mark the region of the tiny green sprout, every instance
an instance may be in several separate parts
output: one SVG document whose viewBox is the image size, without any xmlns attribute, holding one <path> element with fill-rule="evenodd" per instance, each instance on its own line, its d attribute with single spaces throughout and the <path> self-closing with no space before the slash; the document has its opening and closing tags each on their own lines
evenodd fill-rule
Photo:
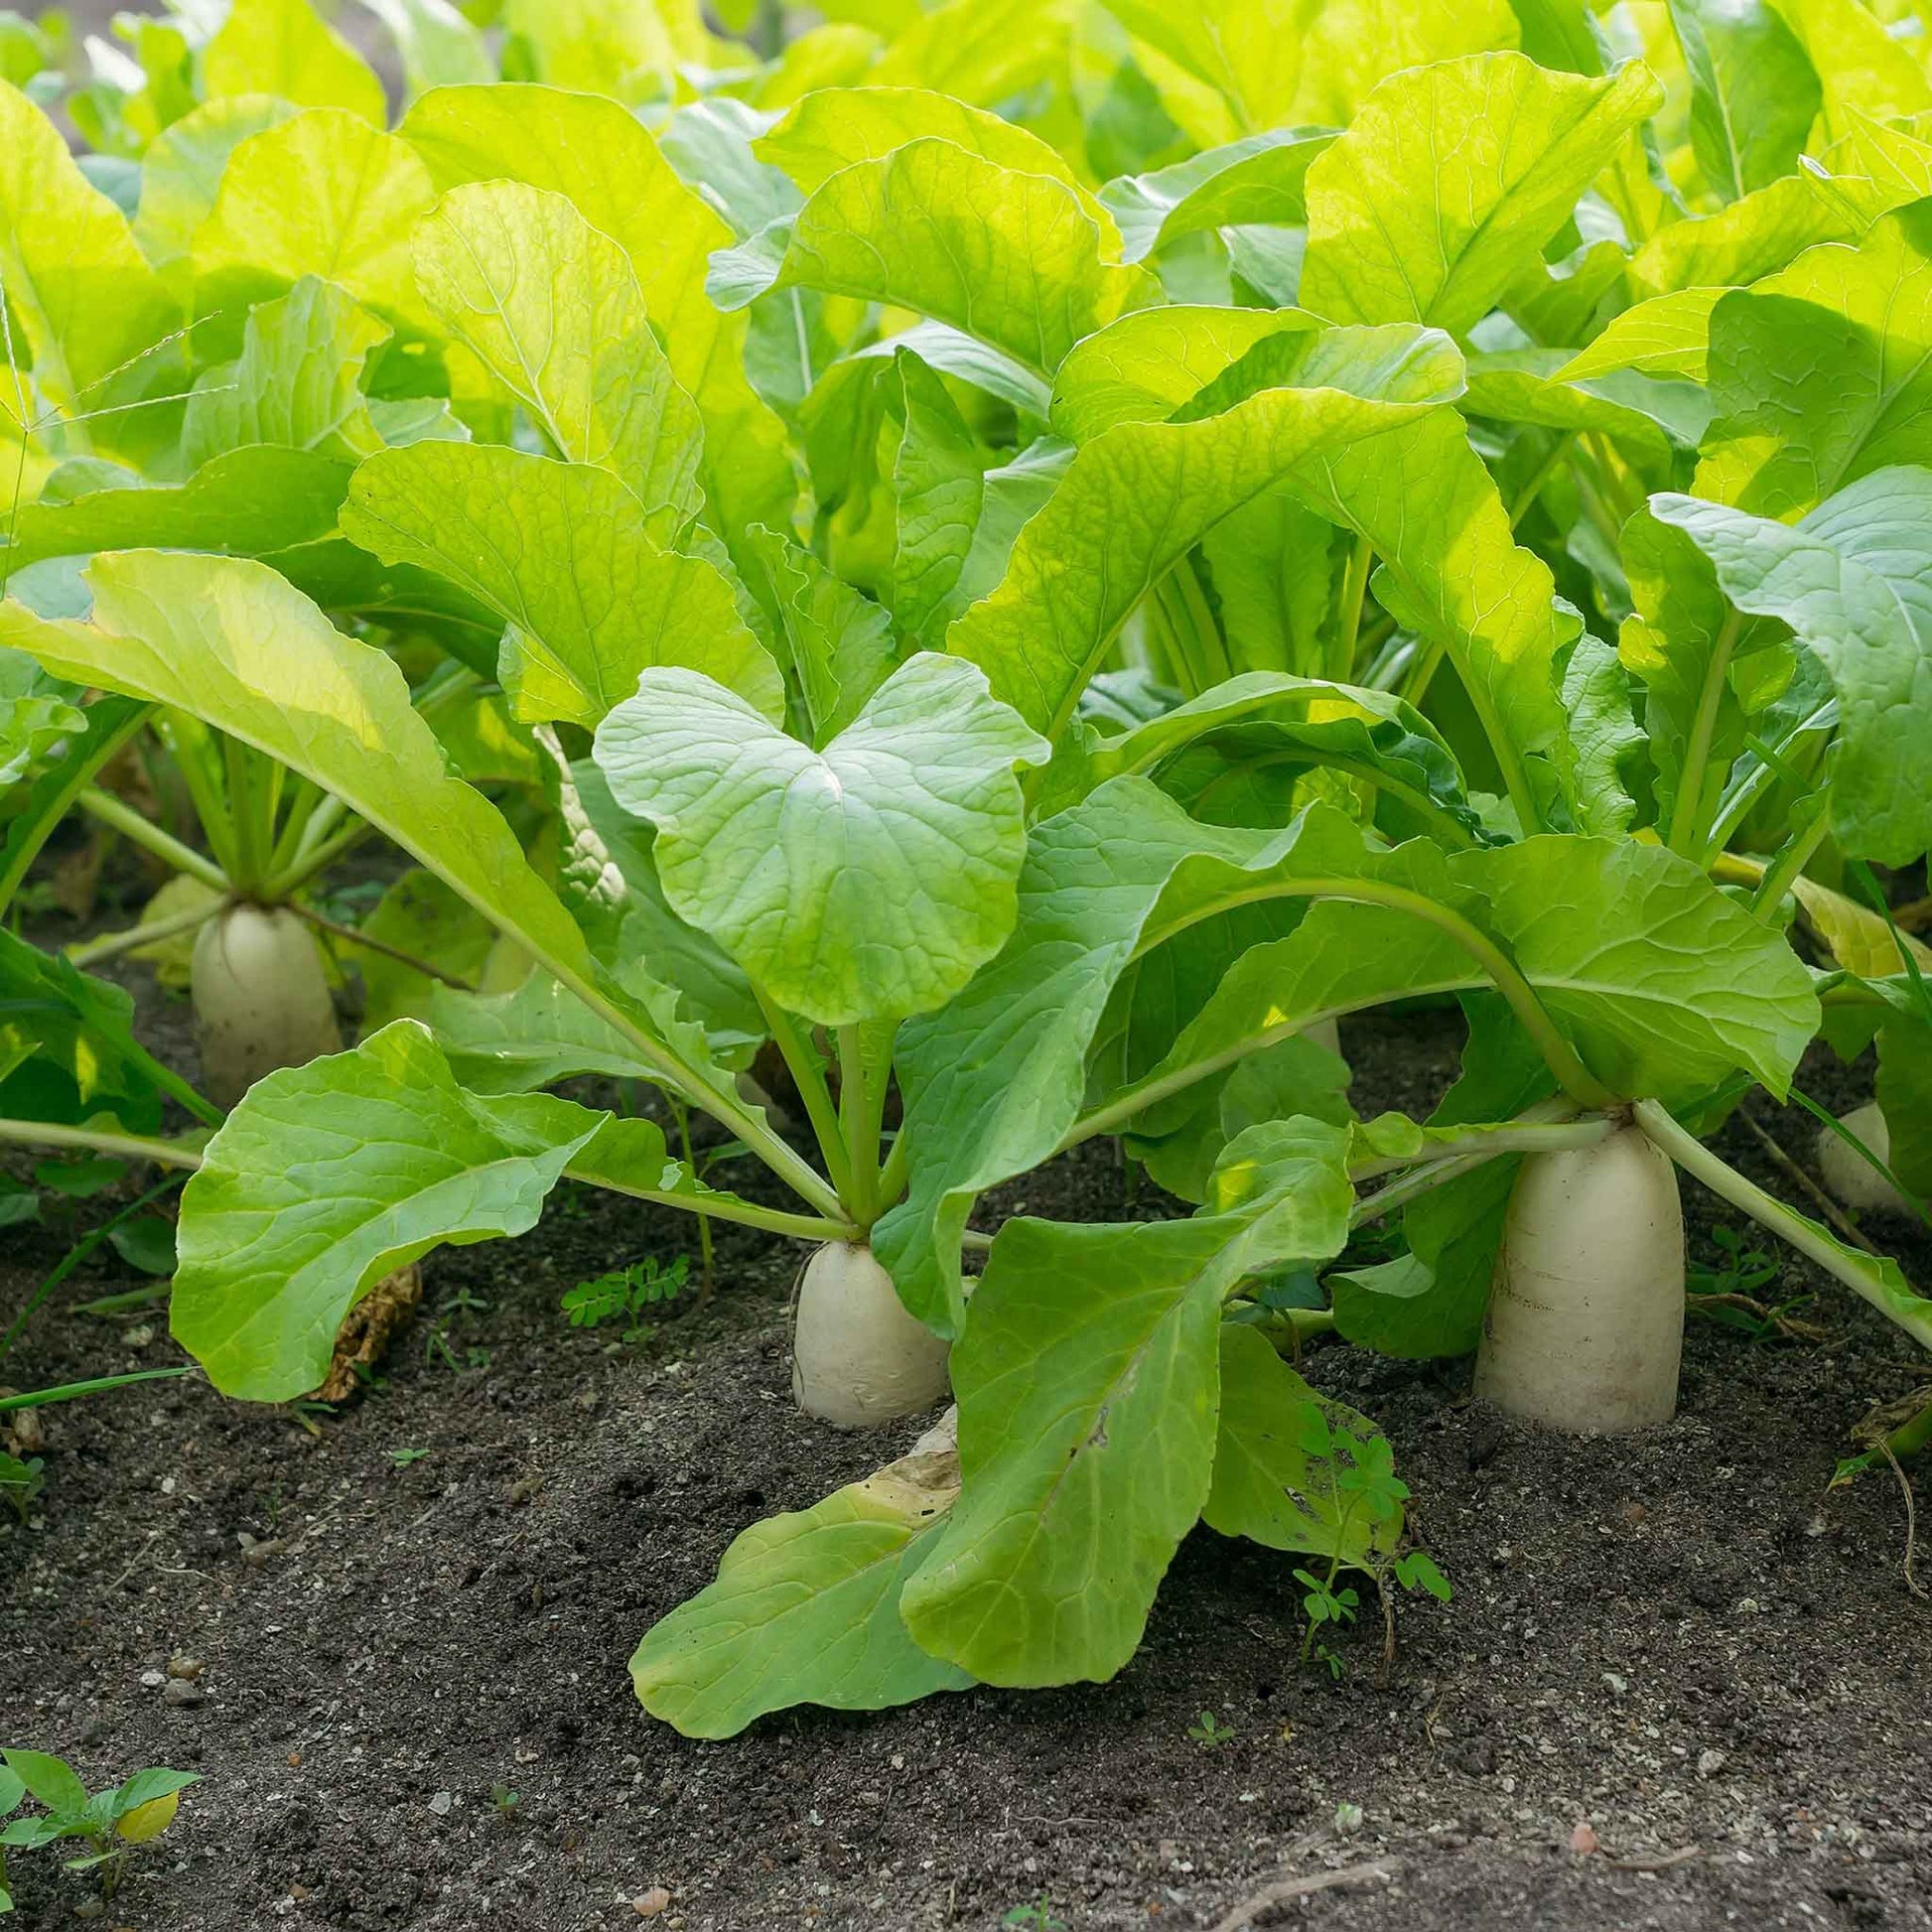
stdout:
<svg viewBox="0 0 1932 1932">
<path fill-rule="evenodd" d="M 391 1461 L 398 1469 L 405 1468 L 420 1460 L 427 1458 L 433 1452 L 427 1448 L 405 1447 L 388 1451 Z"/>
<path fill-rule="evenodd" d="M 687 1287 L 688 1258 L 680 1255 L 664 1269 L 652 1257 L 590 1280 L 580 1281 L 563 1295 L 560 1308 L 573 1327 L 594 1328 L 621 1317 L 639 1315 L 647 1309 L 674 1301 Z M 625 1343 L 646 1340 L 652 1331 L 649 1322 L 633 1324 L 622 1332 Z"/>
<path fill-rule="evenodd" d="M 489 1789 L 489 1797 L 499 1816 L 506 1819 L 514 1813 L 520 1801 L 520 1792 L 500 1782 L 494 1782 Z"/>
<path fill-rule="evenodd" d="M 1394 1567 L 1395 1580 L 1406 1589 L 1422 1589 L 1445 1604 L 1451 1600 L 1452 1592 L 1449 1583 L 1426 1551 L 1414 1550 L 1398 1558 Z"/>
<path fill-rule="evenodd" d="M 1002 1918 L 1001 1926 L 1013 1928 L 1027 1928 L 1029 1932 L 1067 1932 L 1066 1923 L 1053 1914 L 1043 1893 L 1036 1901 L 1022 1903 L 1011 1907 Z"/>
<path fill-rule="evenodd" d="M 1223 1724 L 1211 1710 L 1201 1710 L 1198 1715 L 1196 1723 L 1188 1727 L 1186 1734 L 1202 1749 L 1209 1749 L 1232 1742 L 1239 1734 L 1235 1727 Z"/>
<path fill-rule="evenodd" d="M 38 1455 L 22 1459 L 0 1450 L 0 1496 L 13 1507 L 23 1527 L 27 1524 L 31 1506 L 44 1487 L 44 1459 Z"/>
</svg>

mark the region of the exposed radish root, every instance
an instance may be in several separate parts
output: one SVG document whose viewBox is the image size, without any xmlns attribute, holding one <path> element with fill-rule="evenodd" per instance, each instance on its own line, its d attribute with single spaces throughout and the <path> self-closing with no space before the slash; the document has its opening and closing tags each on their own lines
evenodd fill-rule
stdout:
<svg viewBox="0 0 1932 1932">
<path fill-rule="evenodd" d="M 875 1427 L 927 1409 L 946 1394 L 948 1344 L 905 1311 L 889 1275 L 867 1247 L 834 1242 L 818 1248 L 802 1270 L 794 1316 L 792 1389 L 799 1406 L 809 1415 L 847 1427 Z"/>
<path fill-rule="evenodd" d="M 1475 1392 L 1514 1415 L 1580 1435 L 1620 1432 L 1668 1420 L 1675 1412 L 1685 1307 L 1684 1236 L 1677 1179 L 1671 1161 L 1634 1126 L 1587 1148 L 1532 1156 L 1525 1161 L 1511 1197 L 1476 1369 Z"/>
<path fill-rule="evenodd" d="M 1915 1212 L 1909 1199 L 1830 1128 L 1820 1128 L 1816 1157 L 1827 1188 L 1842 1204 L 1859 1211 L 1878 1211 L 1909 1217 Z M 1882 1161 L 1890 1164 L 1889 1132 L 1879 1106 L 1874 1102 L 1863 1105 L 1843 1117 L 1843 1125 Z"/>
<path fill-rule="evenodd" d="M 1309 1039 L 1340 1057 L 1341 1053 L 1337 1020 L 1331 1016 L 1315 1022 L 1302 1030 L 1301 1036 Z"/>
<path fill-rule="evenodd" d="M 206 1091 L 222 1107 L 233 1107 L 255 1081 L 269 1072 L 342 1050 L 343 1040 L 313 931 L 294 911 L 237 902 L 201 927 L 193 952 L 191 982 Z"/>
</svg>

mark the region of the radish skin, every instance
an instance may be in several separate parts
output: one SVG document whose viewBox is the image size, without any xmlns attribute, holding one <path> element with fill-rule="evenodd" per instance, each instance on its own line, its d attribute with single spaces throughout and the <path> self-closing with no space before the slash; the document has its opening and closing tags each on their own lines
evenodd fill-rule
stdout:
<svg viewBox="0 0 1932 1932">
<path fill-rule="evenodd" d="M 204 925 L 197 938 L 191 966 L 192 1002 L 198 1025 L 204 1083 L 210 1097 L 223 1107 L 233 1107 L 256 1081 L 269 1072 L 342 1050 L 342 1037 L 316 941 L 306 922 L 290 910 L 237 902 Z"/>
<path fill-rule="evenodd" d="M 846 1427 L 873 1428 L 926 1410 L 946 1395 L 948 1344 L 905 1311 L 889 1275 L 866 1246 L 832 1242 L 818 1248 L 802 1270 L 794 1316 L 792 1392 L 801 1409 L 813 1417 Z"/>
<path fill-rule="evenodd" d="M 1909 1217 L 1915 1212 L 1909 1199 L 1830 1128 L 1821 1128 L 1817 1148 L 1818 1164 L 1828 1189 L 1841 1202 L 1854 1210 L 1882 1212 Z M 1890 1164 L 1889 1133 L 1880 1107 L 1874 1102 L 1863 1105 L 1843 1117 L 1843 1125 L 1881 1161 Z"/>
<path fill-rule="evenodd" d="M 1341 1058 L 1341 1052 L 1337 1021 L 1331 1016 L 1315 1022 L 1302 1030 L 1301 1036 L 1311 1040 Z"/>
<path fill-rule="evenodd" d="M 1675 1168 L 1634 1125 L 1587 1148 L 1533 1156 L 1525 1161 L 1512 1192 L 1477 1363 L 1474 1391 L 1504 1410 L 1529 1421 L 1577 1434 L 1617 1433 L 1667 1421 L 1675 1414 L 1687 1288 L 1682 1217 Z"/>
</svg>

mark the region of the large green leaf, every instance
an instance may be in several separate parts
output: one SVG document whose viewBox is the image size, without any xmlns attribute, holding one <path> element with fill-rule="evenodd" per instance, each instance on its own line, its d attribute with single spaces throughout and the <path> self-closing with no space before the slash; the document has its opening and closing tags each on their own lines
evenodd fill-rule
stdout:
<svg viewBox="0 0 1932 1932">
<path fill-rule="evenodd" d="M 1057 738 L 1085 686 L 1142 597 L 1220 520 L 1291 472 L 1316 465 L 1414 419 L 1460 389 L 1461 365 L 1450 345 L 1437 332 L 1368 330 L 1271 337 L 1297 352 L 1270 375 L 1309 386 L 1269 386 L 1214 415 L 1185 423 L 1124 422 L 1083 444 L 1051 499 L 1022 528 L 1000 587 L 951 626 L 946 647 L 984 667 L 995 690 L 1036 727 Z"/>
<path fill-rule="evenodd" d="M 1670 12 L 1693 83 L 1690 122 L 1693 147 L 1707 183 L 1728 202 L 1793 171 L 1822 101 L 1822 89 L 1803 46 L 1768 0 L 1670 0 Z"/>
<path fill-rule="evenodd" d="M 1932 110 L 1932 86 L 1910 43 L 1894 38 L 1878 15 L 1860 0 L 1772 0 L 1777 10 L 1801 44 L 1823 87 L 1825 126 L 1833 137 L 1843 132 L 1854 112 L 1884 120 Z"/>
<path fill-rule="evenodd" d="M 1300 299 L 1311 310 L 1341 323 L 1414 321 L 1463 334 L 1494 306 L 1510 282 L 1556 233 L 1622 138 L 1658 106 L 1662 91 L 1645 68 L 1632 64 L 1607 80 L 1547 72 L 1520 55 L 1496 52 L 1395 75 L 1377 87 L 1345 133 L 1308 172 L 1309 240 Z"/>
<path fill-rule="evenodd" d="M 1224 1151 L 1204 1211 L 1192 1220 L 1102 1227 L 1012 1219 L 999 1234 L 950 1367 L 960 1410 L 961 1492 L 931 1556 L 904 1587 L 900 1612 L 919 1645 L 995 1684 L 1034 1686 L 1112 1677 L 1137 1648 L 1161 1576 L 1208 1498 L 1213 1475 L 1222 1301 L 1248 1271 L 1284 1260 L 1327 1257 L 1346 1242 L 1352 1195 L 1346 1173 L 1346 1130 L 1299 1118 L 1252 1128 Z"/>
<path fill-rule="evenodd" d="M 718 528 L 730 542 L 755 523 L 784 523 L 796 489 L 781 422 L 753 391 L 745 371 L 746 319 L 720 314 L 703 289 L 709 255 L 734 239 L 728 223 L 678 178 L 640 122 L 615 100 L 546 86 L 516 83 L 433 88 L 412 106 L 399 131 L 423 157 L 438 190 L 507 178 L 568 197 L 593 228 L 617 241 L 629 257 L 652 324 L 661 334 L 673 374 L 706 419 L 705 478 Z"/>
<path fill-rule="evenodd" d="M 191 470 L 228 449 L 263 444 L 309 451 L 351 465 L 383 446 L 361 384 L 368 355 L 390 337 L 389 327 L 361 309 L 340 288 L 311 276 L 300 279 L 286 296 L 256 305 L 247 319 L 240 358 L 207 372 L 188 402 L 182 435 L 182 458 Z"/>
<path fill-rule="evenodd" d="M 381 80 L 345 41 L 328 26 L 307 0 L 232 0 L 225 19 L 202 52 L 200 67 L 205 96 L 268 95 L 302 106 L 345 108 L 379 127 L 386 123 L 387 111 Z"/>
<path fill-rule="evenodd" d="M 890 593 L 896 623 L 910 645 L 937 647 L 947 623 L 985 500 L 982 463 L 971 432 L 938 374 L 913 352 L 901 349 L 894 358 L 902 420 L 894 460 L 893 483 L 897 515 Z"/>
<path fill-rule="evenodd" d="M 1698 494 L 1785 519 L 1885 465 L 1932 461 L 1932 201 L 1914 203 L 1878 220 L 1857 248 L 1826 244 L 1809 250 L 1784 270 L 1721 300 L 1712 314 L 1709 381 L 1718 416 L 1695 483 Z"/>
<path fill-rule="evenodd" d="M 1252 223 L 1298 225 L 1306 220 L 1305 185 L 1310 165 L 1336 138 L 1330 129 L 1281 128 L 1251 136 L 1155 171 L 1109 182 L 1100 197 L 1121 228 L 1124 260 L 1140 261 L 1184 236 L 1229 225 Z"/>
<path fill-rule="evenodd" d="M 345 108 L 314 108 L 240 141 L 227 160 L 211 211 L 196 233 L 191 252 L 198 312 L 236 311 L 285 291 L 307 274 L 327 278 L 410 336 L 431 337 L 436 329 L 416 290 L 410 259 L 410 236 L 435 198 L 428 172 L 410 147 Z"/>
<path fill-rule="evenodd" d="M 1075 1127 L 1088 1082 L 1088 1055 L 1117 985 L 1138 957 L 1231 906 L 1385 881 L 1417 893 L 1432 886 L 1454 899 L 1438 848 L 1423 839 L 1388 852 L 1332 807 L 1313 806 L 1281 832 L 1260 832 L 1207 825 L 1191 818 L 1147 779 L 1127 774 L 1102 785 L 1078 805 L 1035 826 L 1020 883 L 1020 912 L 1008 944 L 949 1007 L 904 1029 L 897 1052 L 910 1165 L 908 1194 L 874 1229 L 874 1247 L 911 1310 L 937 1328 L 957 1330 L 962 1307 L 957 1261 L 958 1238 L 977 1193 L 1045 1160 Z M 1429 950 L 1426 928 L 1406 920 L 1407 937 L 1372 957 L 1386 976 Z M 1284 1031 L 1293 1032 L 1324 1012 L 1318 1006 Z"/>
<path fill-rule="evenodd" d="M 446 1242 L 467 1242 L 527 1231 L 571 1158 L 588 1145 L 609 1118 L 543 1094 L 484 1099 L 462 1091 L 423 1027 L 399 1020 L 352 1050 L 269 1075 L 256 1083 L 210 1142 L 184 1197 L 170 1329 L 225 1393 L 257 1400 L 287 1400 L 319 1385 L 328 1370 L 340 1321 L 380 1278 Z"/>
<path fill-rule="evenodd" d="M 668 901 L 681 916 L 717 940 L 758 984 L 787 1009 L 830 1027 L 930 1011 L 951 998 L 1006 939 L 1015 915 L 1015 883 L 1027 846 L 1017 762 L 1040 762 L 1046 750 L 1009 708 L 989 698 L 983 677 L 958 660 L 920 652 L 896 671 L 822 753 L 781 734 L 731 693 L 687 671 L 647 671 L 635 698 L 618 707 L 597 734 L 597 758 L 620 804 L 656 826 L 655 860 Z"/>
<path fill-rule="evenodd" d="M 651 327 L 630 260 L 618 243 L 595 229 L 566 197 L 516 181 L 462 186 L 447 193 L 417 230 L 413 255 L 421 294 L 444 325 L 527 410 L 561 458 L 613 470 L 644 504 L 653 535 L 668 544 L 701 506 L 702 425 L 696 405 L 677 382 Z"/>
<path fill-rule="evenodd" d="M 1855 240 L 1882 208 L 1852 193 L 1842 180 L 1827 182 L 1804 174 L 1783 177 L 1708 216 L 1671 222 L 1659 228 L 1631 258 L 1626 271 L 1633 294 L 1645 298 L 1695 289 L 1746 285 L 1783 268 L 1808 248 L 1828 241 Z"/>
<path fill-rule="evenodd" d="M 1074 344 L 1128 311 L 1160 301 L 1160 285 L 1144 270 L 1107 261 L 1100 227 L 1075 191 L 1051 176 L 1015 172 L 941 139 L 920 138 L 878 160 L 860 163 L 831 176 L 788 224 L 734 251 L 711 285 L 738 307 L 765 288 L 804 286 L 908 308 L 985 342 L 1048 377 Z M 748 273 L 729 268 L 743 259 Z"/>
<path fill-rule="evenodd" d="M 69 415 L 104 400 L 96 391 L 105 378 L 161 339 L 178 321 L 179 310 L 148 266 L 119 207 L 85 179 L 54 124 L 17 88 L 0 79 L 0 287 L 32 363 L 35 382 L 51 402 Z"/>
<path fill-rule="evenodd" d="M 653 1624 L 630 1662 L 633 1682 L 646 1711 L 691 1736 L 732 1736 L 759 1715 L 805 1702 L 844 1710 L 877 1710 L 973 1683 L 965 1672 L 918 1649 L 897 1612 L 901 1591 L 936 1547 L 937 1529 L 958 1490 L 958 1453 L 923 1441 L 909 1454 L 800 1512 L 776 1515 L 742 1533 L 727 1550 L 713 1585 Z"/>
<path fill-rule="evenodd" d="M 291 118 L 299 110 L 287 101 L 265 95 L 240 95 L 206 101 L 161 132 L 143 155 L 140 200 L 133 221 L 133 232 L 145 256 L 159 269 L 168 270 L 186 262 L 197 230 L 212 209 L 228 158 L 241 142 Z"/>
<path fill-rule="evenodd" d="M 742 693 L 766 717 L 782 716 L 783 686 L 776 664 L 739 617 L 730 585 L 713 563 L 659 547 L 646 508 L 612 471 L 489 445 L 427 443 L 380 453 L 357 469 L 341 516 L 345 534 L 388 563 L 413 564 L 439 574 L 499 615 L 507 626 L 499 668 L 519 719 L 563 719 L 590 728 L 636 689 L 637 675 L 648 666 L 680 665 L 704 672 Z"/>
<path fill-rule="evenodd" d="M 1362 1564 L 1390 1541 L 1365 1514 L 1352 1511 L 1338 1490 L 1332 1449 L 1335 1432 L 1360 1443 L 1379 1439 L 1379 1432 L 1361 1415 L 1318 1394 L 1285 1362 L 1258 1329 L 1232 1322 L 1223 1324 L 1219 1339 L 1220 1402 L 1211 1490 L 1202 1511 L 1203 1521 L 1222 1535 L 1243 1537 L 1269 1548 Z"/>
<path fill-rule="evenodd" d="M 1835 494 L 1795 526 L 1691 497 L 1666 495 L 1652 499 L 1656 516 L 1686 533 L 1711 560 L 1725 593 L 1741 611 L 1783 620 L 1828 668 L 1839 696 L 1841 725 L 1829 794 L 1832 832 L 1845 852 L 1894 866 L 1908 864 L 1932 845 L 1932 471 L 1914 467 L 1880 470 Z"/>
</svg>

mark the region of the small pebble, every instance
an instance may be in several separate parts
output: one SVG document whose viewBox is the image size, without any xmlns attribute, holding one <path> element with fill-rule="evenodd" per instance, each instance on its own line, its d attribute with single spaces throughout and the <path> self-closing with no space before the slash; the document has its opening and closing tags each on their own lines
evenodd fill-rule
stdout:
<svg viewBox="0 0 1932 1932">
<path fill-rule="evenodd" d="M 433 1795 L 429 1802 L 429 1809 L 439 1817 L 448 1816 L 454 1807 L 454 1796 L 450 1791 L 444 1790 Z"/>
<path fill-rule="evenodd" d="M 1700 1777 L 1708 1779 L 1714 1776 L 1723 1769 L 1727 1760 L 1726 1752 L 1714 1746 L 1703 1751 L 1698 1759 L 1697 1770 Z"/>
<path fill-rule="evenodd" d="M 181 1708 L 195 1708 L 206 1702 L 207 1694 L 199 1685 L 191 1681 L 180 1679 L 168 1679 L 164 1692 L 164 1701 L 171 1706 Z"/>
<path fill-rule="evenodd" d="M 1599 1844 L 1596 1833 L 1587 1820 L 1577 1823 L 1570 1837 L 1570 1847 L 1573 1852 L 1584 1857 L 1598 1852 Z"/>
<path fill-rule="evenodd" d="M 185 1653 L 176 1653 L 171 1659 L 167 1668 L 167 1674 L 170 1678 L 188 1681 L 193 1681 L 201 1677 L 205 1668 L 201 1660 Z"/>
<path fill-rule="evenodd" d="M 154 1689 L 160 1688 L 168 1681 L 166 1673 L 158 1669 L 150 1669 L 141 1673 L 140 1682 L 145 1688 Z"/>
<path fill-rule="evenodd" d="M 151 1345 L 155 1338 L 155 1330 L 151 1324 L 143 1323 L 129 1329 L 123 1337 L 124 1344 L 131 1349 L 142 1349 Z"/>
<path fill-rule="evenodd" d="M 660 1885 L 650 1888 L 631 1899 L 632 1907 L 637 1916 L 644 1918 L 654 1917 L 666 1910 L 671 1902 L 671 1894 L 667 1888 Z"/>
</svg>

